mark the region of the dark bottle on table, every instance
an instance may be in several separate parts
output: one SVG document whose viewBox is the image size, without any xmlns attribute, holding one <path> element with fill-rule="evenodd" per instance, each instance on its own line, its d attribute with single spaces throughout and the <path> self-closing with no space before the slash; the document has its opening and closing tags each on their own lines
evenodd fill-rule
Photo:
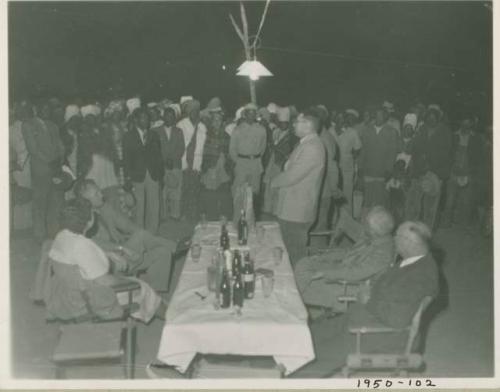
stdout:
<svg viewBox="0 0 500 392">
<path fill-rule="evenodd" d="M 250 258 L 248 252 L 245 257 L 244 265 L 242 275 L 243 278 L 244 292 L 245 299 L 251 299 L 254 297 L 255 285 L 255 273 L 253 264 Z"/>
<path fill-rule="evenodd" d="M 242 267 L 241 258 L 241 254 L 239 250 L 234 250 L 234 253 L 232 261 L 232 268 L 233 276 L 236 276 L 241 273 L 242 270 L 241 265 Z"/>
<path fill-rule="evenodd" d="M 246 245 L 248 240 L 248 224 L 246 220 L 245 213 L 245 212 L 242 208 L 238 224 L 238 244 L 241 245 Z"/>
<path fill-rule="evenodd" d="M 220 246 L 223 251 L 229 248 L 227 241 L 228 237 L 225 235 L 227 234 L 227 230 L 225 225 L 222 225 L 221 227 L 220 242 Z"/>
<path fill-rule="evenodd" d="M 226 269 L 224 269 L 223 272 L 221 284 L 220 289 L 220 307 L 223 308 L 229 308 L 231 305 L 231 287 L 228 274 Z"/>
<path fill-rule="evenodd" d="M 244 297 L 244 289 L 241 274 L 239 273 L 235 275 L 235 280 L 233 286 L 233 306 L 236 307 L 242 308 L 243 307 Z"/>
</svg>

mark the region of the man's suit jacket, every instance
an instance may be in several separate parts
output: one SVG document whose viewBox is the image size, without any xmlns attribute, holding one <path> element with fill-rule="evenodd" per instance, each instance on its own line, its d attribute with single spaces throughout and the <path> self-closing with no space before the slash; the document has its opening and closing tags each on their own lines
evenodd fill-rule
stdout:
<svg viewBox="0 0 500 392">
<path fill-rule="evenodd" d="M 175 125 L 171 127 L 170 139 L 166 136 L 165 126 L 162 126 L 151 129 L 152 132 L 158 133 L 161 145 L 161 149 L 164 165 L 166 169 L 182 169 L 182 159 L 185 149 L 184 137 L 182 131 Z"/>
<path fill-rule="evenodd" d="M 23 122 L 22 127 L 22 133 L 25 141 L 26 147 L 31 157 L 31 172 L 33 177 L 46 177 L 55 175 L 54 169 L 61 164 L 64 154 L 64 147 L 60 137 L 59 131 L 57 127 L 53 122 L 42 120 L 36 117 L 34 117 Z"/>
<path fill-rule="evenodd" d="M 123 157 L 124 171 L 126 179 L 135 182 L 144 182 L 147 170 L 154 181 L 160 181 L 163 177 L 164 169 L 161 150 L 161 146 L 158 133 L 150 131 L 147 132 L 145 145 L 143 144 L 138 130 L 134 128 L 125 133 L 123 140 Z"/>
<path fill-rule="evenodd" d="M 275 177 L 272 182 L 272 186 L 278 188 L 279 190 L 276 214 L 280 219 L 288 221 L 304 223 L 312 223 L 315 218 L 325 161 L 325 148 L 317 134 L 306 136 L 295 148 L 285 166 L 284 171 Z"/>
</svg>

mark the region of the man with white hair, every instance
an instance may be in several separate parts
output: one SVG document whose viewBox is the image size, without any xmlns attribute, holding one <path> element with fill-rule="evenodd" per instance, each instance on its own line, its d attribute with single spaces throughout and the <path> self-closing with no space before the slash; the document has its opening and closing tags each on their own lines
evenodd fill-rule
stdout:
<svg viewBox="0 0 500 392">
<path fill-rule="evenodd" d="M 231 135 L 229 150 L 230 155 L 235 164 L 235 176 L 233 184 L 233 191 L 246 182 L 251 186 L 254 195 L 258 194 L 260 190 L 261 175 L 263 171 L 262 160 L 262 156 L 265 150 L 267 137 L 265 128 L 257 122 L 257 107 L 250 103 L 245 106 L 242 115 L 244 121 L 237 125 Z"/>
<path fill-rule="evenodd" d="M 293 378 L 317 378 L 329 376 L 344 365 L 348 354 L 354 352 L 356 345 L 355 336 L 349 333 L 349 327 L 386 327 L 402 329 L 399 333 L 368 335 L 363 338 L 363 353 L 399 353 L 403 351 L 408 339 L 408 330 L 403 328 L 408 327 L 423 299 L 428 296 L 435 298 L 439 292 L 438 269 L 430 251 L 431 230 L 421 222 L 407 221 L 400 225 L 394 237 L 395 248 L 402 261 L 393 264 L 371 284 L 358 293 L 358 302 L 350 306 L 345 314 L 312 324 L 311 329 L 315 351 L 316 359 L 292 375 Z"/>
<path fill-rule="evenodd" d="M 325 254 L 304 258 L 296 265 L 295 272 L 297 284 L 304 301 L 308 305 L 319 306 L 340 309 L 337 297 L 343 294 L 343 286 L 331 283 L 335 280 L 344 280 L 348 282 L 364 280 L 376 275 L 386 269 L 394 260 L 394 242 L 391 234 L 394 227 L 394 222 L 390 213 L 380 206 L 371 209 L 364 219 L 363 225 L 356 222 L 343 209 L 345 223 L 355 225 L 359 235 L 354 245 L 350 249 L 337 248 Z M 358 290 L 354 290 L 351 294 L 356 294 Z"/>
</svg>

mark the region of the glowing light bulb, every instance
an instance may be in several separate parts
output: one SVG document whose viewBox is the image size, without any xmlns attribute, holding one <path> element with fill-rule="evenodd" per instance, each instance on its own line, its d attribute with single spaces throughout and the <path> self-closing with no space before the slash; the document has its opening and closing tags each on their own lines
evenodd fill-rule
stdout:
<svg viewBox="0 0 500 392">
<path fill-rule="evenodd" d="M 224 65 L 222 65 L 222 70 L 226 70 L 226 66 Z"/>
</svg>

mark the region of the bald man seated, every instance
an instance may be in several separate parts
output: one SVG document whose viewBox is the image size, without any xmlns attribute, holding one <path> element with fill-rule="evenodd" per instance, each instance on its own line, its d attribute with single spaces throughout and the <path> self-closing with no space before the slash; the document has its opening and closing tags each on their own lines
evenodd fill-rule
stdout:
<svg viewBox="0 0 500 392">
<path fill-rule="evenodd" d="M 383 272 L 372 284 L 359 291 L 357 303 L 351 305 L 346 313 L 337 317 L 313 323 L 311 329 L 316 359 L 293 374 L 294 378 L 315 378 L 326 377 L 345 366 L 347 355 L 355 351 L 355 336 L 348 331 L 353 327 L 389 327 L 399 329 L 409 326 L 424 297 L 430 296 L 435 298 L 439 290 L 438 269 L 430 251 L 431 230 L 422 222 L 412 222 L 408 221 L 400 225 L 394 237 L 399 260 Z M 401 353 L 404 349 L 408 339 L 407 329 L 396 333 L 386 333 L 363 336 L 362 349 L 363 353 Z"/>
<path fill-rule="evenodd" d="M 345 294 L 356 296 L 358 288 L 354 286 L 348 286 L 348 292 L 344 293 L 344 285 L 332 283 L 334 281 L 343 280 L 349 282 L 364 280 L 377 275 L 389 267 L 393 262 L 395 257 L 394 242 L 392 235 L 394 227 L 394 222 L 390 213 L 382 207 L 377 206 L 372 208 L 367 214 L 362 224 L 356 223 L 360 226 L 359 230 L 359 237 L 351 248 L 346 249 L 338 248 L 322 255 L 306 257 L 299 261 L 295 268 L 295 277 L 299 290 L 306 305 L 331 308 L 342 312 L 344 306 L 338 302 L 338 297 Z"/>
</svg>

